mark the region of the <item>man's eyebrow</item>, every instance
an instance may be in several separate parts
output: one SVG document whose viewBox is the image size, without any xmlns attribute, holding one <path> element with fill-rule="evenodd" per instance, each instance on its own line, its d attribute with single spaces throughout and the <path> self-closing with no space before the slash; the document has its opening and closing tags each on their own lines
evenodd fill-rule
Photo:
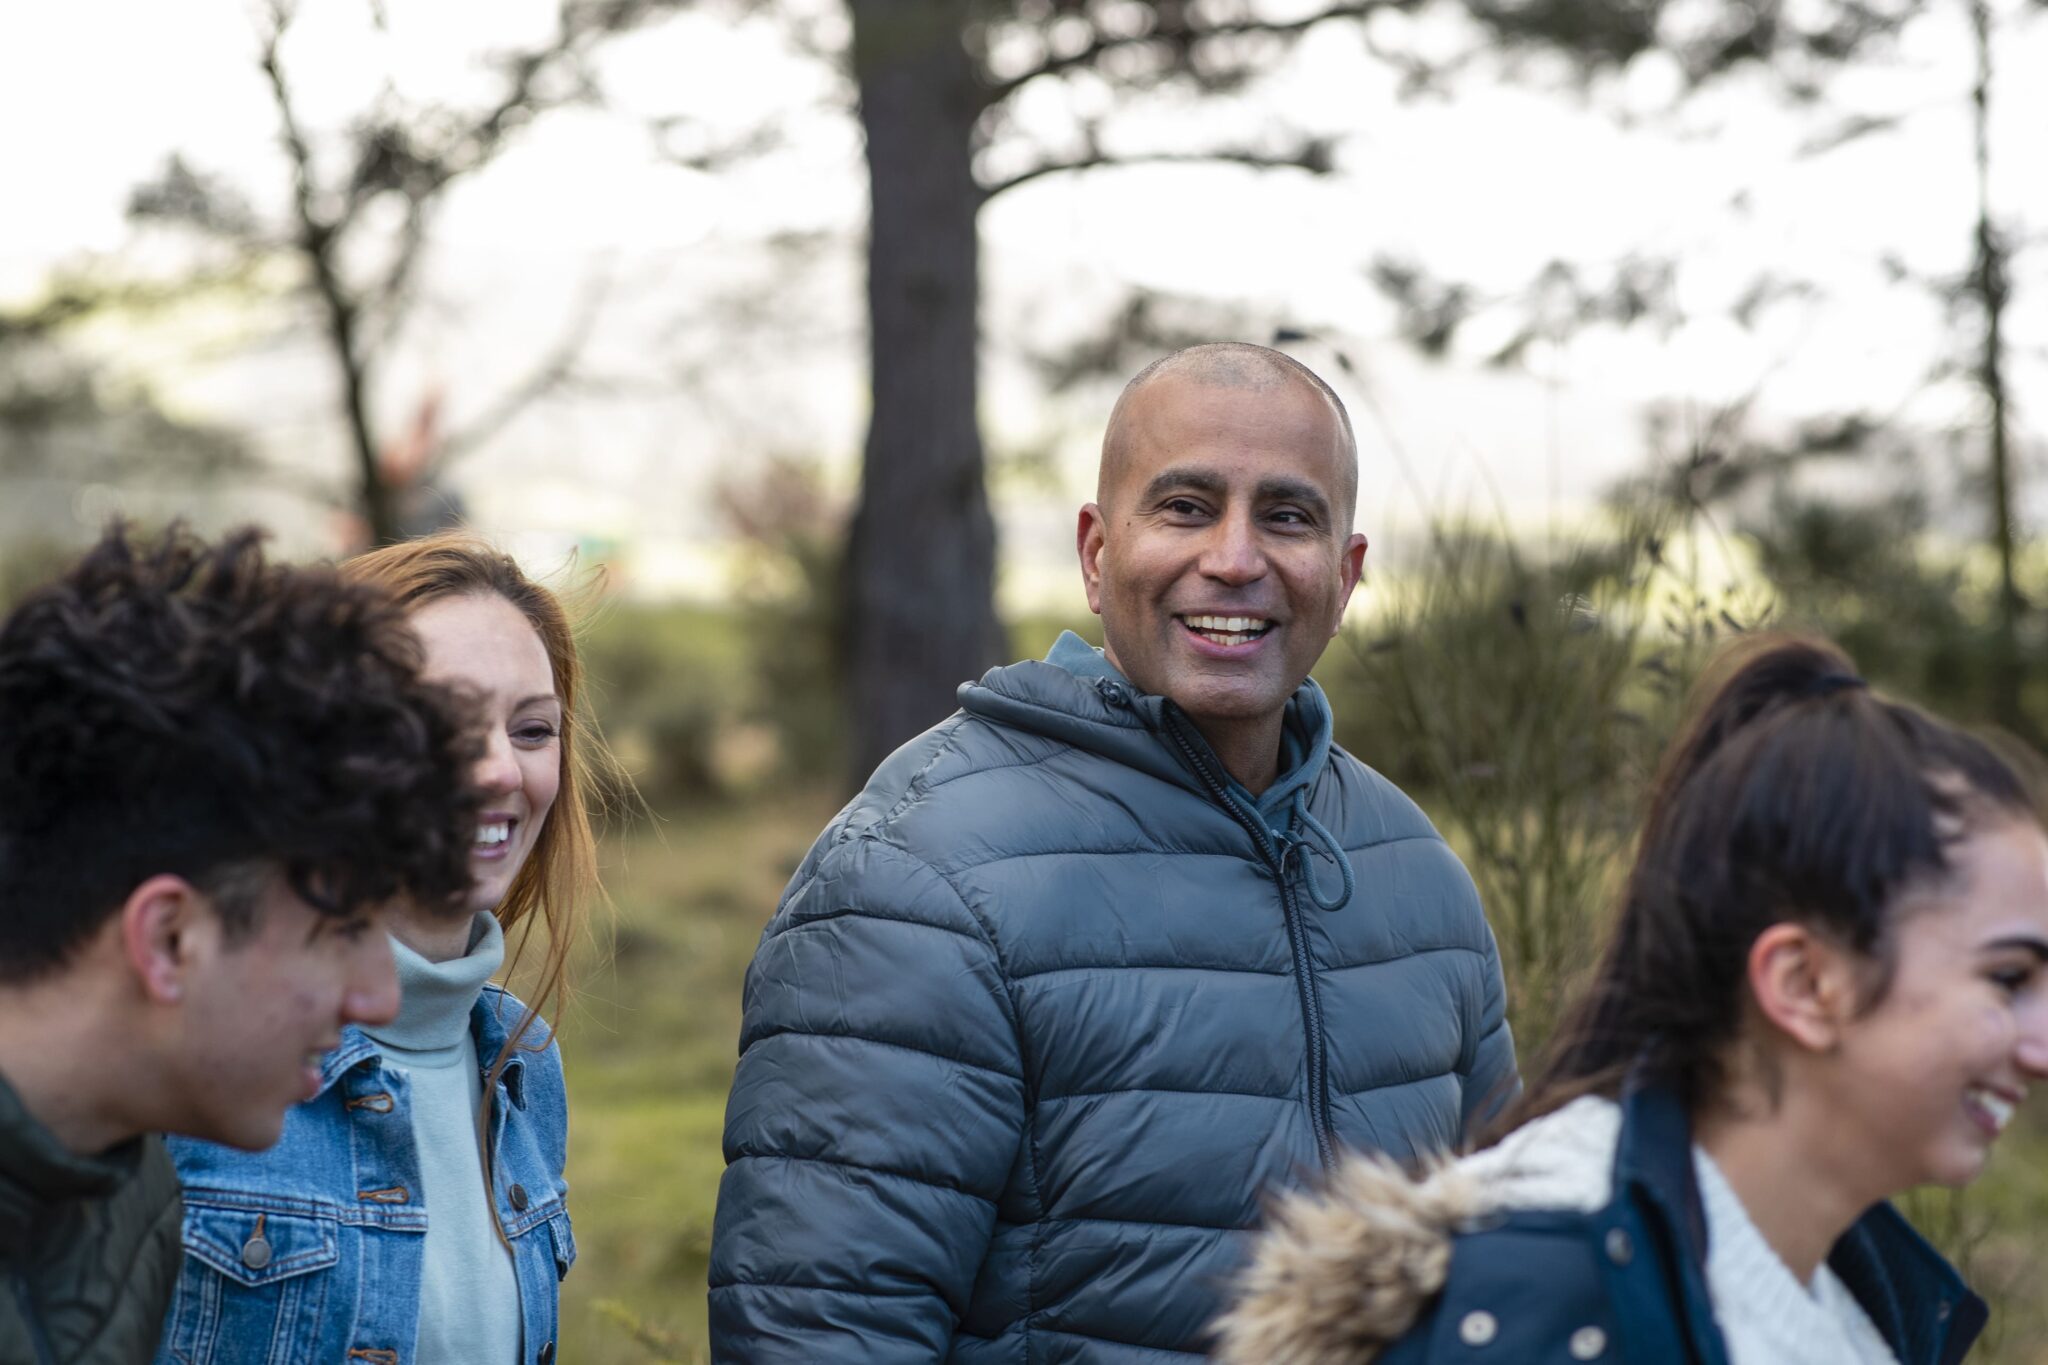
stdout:
<svg viewBox="0 0 2048 1365">
<path fill-rule="evenodd" d="M 1227 492 L 1227 481 L 1218 473 L 1196 467 L 1176 466 L 1162 471 L 1149 482 L 1144 491 L 1144 500 L 1150 501 L 1173 489 L 1190 489 L 1218 496 Z"/>
<path fill-rule="evenodd" d="M 1293 501 L 1303 503 L 1319 515 L 1327 517 L 1329 502 L 1325 494 L 1313 484 L 1304 481 L 1284 478 L 1271 478 L 1260 481 L 1256 492 L 1261 501 Z"/>
<path fill-rule="evenodd" d="M 2008 950 L 2020 950 L 2032 953 L 2039 963 L 2048 964 L 2048 941 L 2028 933 L 2004 936 L 1981 945 L 1980 950 L 1987 953 Z"/>
</svg>

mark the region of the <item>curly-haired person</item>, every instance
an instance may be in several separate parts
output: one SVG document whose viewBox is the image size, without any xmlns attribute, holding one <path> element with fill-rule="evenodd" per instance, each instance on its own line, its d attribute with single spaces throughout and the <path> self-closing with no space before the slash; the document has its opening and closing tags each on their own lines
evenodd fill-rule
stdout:
<svg viewBox="0 0 2048 1365">
<path fill-rule="evenodd" d="M 0 1276 L 0 1363 L 145 1362 L 154 1350 L 181 1260 L 181 1199 L 159 1132 L 194 1134 L 253 1150 L 276 1141 L 287 1109 L 321 1087 L 321 1059 L 348 1024 L 390 1019 L 400 1000 L 383 918 L 387 902 L 458 904 L 468 891 L 477 800 L 468 777 L 476 744 L 453 697 L 423 678 L 418 645 L 386 592 L 324 571 L 266 564 L 253 531 L 209 545 L 179 530 L 145 541 L 116 526 L 68 572 L 28 596 L 0 626 Z M 243 1266 L 284 1256 L 259 1232 L 231 1249 Z"/>
<path fill-rule="evenodd" d="M 482 748 L 469 777 L 482 802 L 471 830 L 471 888 L 454 914 L 441 907 L 399 906 L 387 922 L 402 992 L 397 1016 L 344 1030 L 315 1097 L 291 1110 L 277 1145 L 258 1154 L 182 1137 L 168 1144 L 187 1194 L 187 1254 L 156 1365 L 298 1365 L 302 1362 L 390 1361 L 436 1365 L 553 1365 L 561 1281 L 575 1259 L 566 1183 L 568 1104 L 560 1052 L 542 1012 L 560 998 L 570 954 L 599 890 L 595 841 L 586 801 L 592 769 L 608 765 L 599 735 L 579 712 L 581 665 L 565 605 L 510 558 L 468 532 L 448 532 L 377 548 L 341 565 L 344 578 L 380 586 L 403 605 L 431 678 L 460 693 L 478 724 Z M 273 1256 L 257 1268 L 237 1254 L 262 1214 Z M 530 984 L 530 1006 L 492 979 Z"/>
</svg>

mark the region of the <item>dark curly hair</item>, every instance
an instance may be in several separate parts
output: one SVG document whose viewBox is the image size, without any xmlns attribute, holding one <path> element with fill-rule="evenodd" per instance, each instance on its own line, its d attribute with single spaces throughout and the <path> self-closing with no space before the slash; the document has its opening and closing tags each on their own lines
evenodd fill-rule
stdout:
<svg viewBox="0 0 2048 1365">
<path fill-rule="evenodd" d="M 211 547 L 180 527 L 143 541 L 117 522 L 71 570 L 27 596 L 0 628 L 0 983 L 21 982 L 57 968 L 101 927 L 136 885 L 156 874 L 180 875 L 214 900 L 232 939 L 255 927 L 257 888 L 277 875 L 316 912 L 341 917 L 399 894 L 440 902 L 466 893 L 478 798 L 469 776 L 477 745 L 453 696 L 421 679 L 418 646 L 388 594 L 321 569 L 268 564 L 255 529 L 238 530 Z"/>
</svg>

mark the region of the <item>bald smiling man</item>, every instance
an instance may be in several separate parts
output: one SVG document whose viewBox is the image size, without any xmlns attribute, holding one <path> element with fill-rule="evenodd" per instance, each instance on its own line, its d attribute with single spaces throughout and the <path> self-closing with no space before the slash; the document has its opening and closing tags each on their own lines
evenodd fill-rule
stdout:
<svg viewBox="0 0 2048 1365">
<path fill-rule="evenodd" d="M 712 1351 L 716 1362 L 1148 1362 L 1198 1356 L 1267 1193 L 1327 1169 L 1346 1147 L 1408 1158 L 1452 1146 L 1516 1088 L 1497 952 L 1466 872 L 1412 801 L 1334 743 L 1327 698 L 1307 675 L 1338 628 L 1368 546 L 1354 530 L 1357 451 L 1341 401 L 1315 374 L 1281 353 L 1233 342 L 1177 352 L 1133 378 L 1108 420 L 1096 499 L 1078 513 L 1079 566 L 1106 648 L 1064 634 L 1046 659 L 1002 667 L 960 690 L 962 710 L 893 755 L 822 835 L 797 871 L 750 967 L 711 1260 Z"/>
</svg>

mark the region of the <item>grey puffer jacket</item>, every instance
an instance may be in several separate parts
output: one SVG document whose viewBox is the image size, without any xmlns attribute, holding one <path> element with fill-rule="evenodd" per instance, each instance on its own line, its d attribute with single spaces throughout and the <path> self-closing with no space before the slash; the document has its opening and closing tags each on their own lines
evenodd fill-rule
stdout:
<svg viewBox="0 0 2048 1365">
<path fill-rule="evenodd" d="M 1466 872 L 1417 808 L 1386 781 L 1331 743 L 1328 707 L 1311 681 L 1289 703 L 1291 769 L 1257 804 L 1230 780 L 1182 712 L 1115 679 L 1026 661 L 961 688 L 963 711 L 896 753 L 824 832 L 796 873 L 750 967 L 710 1266 L 712 1353 L 717 1362 L 1151 1362 L 1198 1353 L 1269 1192 L 1328 1168 L 1347 1145 L 1408 1156 L 1446 1147 L 1515 1085 L 1497 953 Z"/>
<path fill-rule="evenodd" d="M 7 1282 L 0 1294 L 0 1365 L 144 1365 L 154 1353 L 182 1255 L 180 1235 L 182 1207 L 175 1170 L 159 1138 L 147 1136 L 90 1159 L 70 1154 L 25 1108 L 11 1087 L 0 1079 L 0 1274 Z"/>
</svg>

